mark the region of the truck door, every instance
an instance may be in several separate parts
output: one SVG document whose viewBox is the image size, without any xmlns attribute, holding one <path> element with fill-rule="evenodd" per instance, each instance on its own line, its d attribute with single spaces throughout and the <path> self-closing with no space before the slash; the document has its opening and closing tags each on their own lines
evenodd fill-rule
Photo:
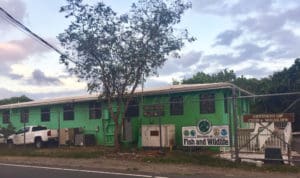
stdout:
<svg viewBox="0 0 300 178">
<path fill-rule="evenodd" d="M 25 136 L 26 142 L 27 144 L 32 143 L 34 143 L 34 129 L 35 127 L 30 128 L 32 129 L 31 132 L 29 127 L 25 130 L 24 134 L 25 132 Z M 24 141 L 24 138 L 23 139 Z"/>
<path fill-rule="evenodd" d="M 24 133 L 30 129 L 28 127 L 24 127 L 26 128 L 23 128 L 17 131 L 14 139 L 14 144 L 23 144 L 24 142 Z"/>
</svg>

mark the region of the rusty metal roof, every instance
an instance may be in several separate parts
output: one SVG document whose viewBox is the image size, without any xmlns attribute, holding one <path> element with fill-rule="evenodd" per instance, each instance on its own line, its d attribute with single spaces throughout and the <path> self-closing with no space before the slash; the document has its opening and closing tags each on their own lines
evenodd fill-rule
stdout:
<svg viewBox="0 0 300 178">
<path fill-rule="evenodd" d="M 171 85 L 163 87 L 144 89 L 143 91 L 141 90 L 136 90 L 135 95 L 142 95 L 146 96 L 155 95 L 166 94 L 179 93 L 197 91 L 214 90 L 218 89 L 231 88 L 236 88 L 240 91 L 248 95 L 252 95 L 253 94 L 249 92 L 240 88 L 233 84 L 224 82 L 225 83 L 220 83 L 198 84 L 191 84 Z M 0 109 L 23 108 L 26 107 L 30 107 L 48 105 L 71 103 L 90 101 L 96 100 L 100 97 L 99 96 L 98 94 L 89 94 L 87 95 L 65 97 L 46 99 L 26 102 L 18 103 L 3 105 L 0 106 Z"/>
</svg>

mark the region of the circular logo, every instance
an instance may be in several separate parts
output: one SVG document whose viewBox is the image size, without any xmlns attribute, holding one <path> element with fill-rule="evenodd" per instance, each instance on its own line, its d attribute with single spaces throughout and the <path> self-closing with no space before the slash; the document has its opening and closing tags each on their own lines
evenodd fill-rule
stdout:
<svg viewBox="0 0 300 178">
<path fill-rule="evenodd" d="M 195 130 L 191 130 L 190 134 L 192 134 L 190 135 L 194 137 L 196 135 L 196 131 Z"/>
<path fill-rule="evenodd" d="M 200 120 L 197 125 L 197 129 L 198 129 L 200 133 L 205 134 L 209 133 L 211 130 L 211 122 L 206 119 L 202 119 L 204 120 Z"/>
<path fill-rule="evenodd" d="M 189 136 L 189 131 L 188 130 L 184 130 L 184 136 Z"/>
<path fill-rule="evenodd" d="M 214 128 L 213 131 L 214 136 L 219 136 L 220 134 L 220 129 L 218 128 Z"/>
<path fill-rule="evenodd" d="M 221 132 L 222 137 L 223 136 L 227 136 L 227 134 L 228 134 L 226 129 L 222 129 Z"/>
</svg>

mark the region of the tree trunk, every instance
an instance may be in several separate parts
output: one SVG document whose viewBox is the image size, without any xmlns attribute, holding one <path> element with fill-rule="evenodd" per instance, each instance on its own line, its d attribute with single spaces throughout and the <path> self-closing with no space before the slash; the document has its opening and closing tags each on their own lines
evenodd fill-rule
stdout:
<svg viewBox="0 0 300 178">
<path fill-rule="evenodd" d="M 119 134 L 120 134 L 119 131 L 119 124 L 118 119 L 114 119 L 115 124 L 114 133 L 114 144 L 115 152 L 119 152 L 120 150 L 120 144 L 119 137 L 120 139 Z"/>
</svg>

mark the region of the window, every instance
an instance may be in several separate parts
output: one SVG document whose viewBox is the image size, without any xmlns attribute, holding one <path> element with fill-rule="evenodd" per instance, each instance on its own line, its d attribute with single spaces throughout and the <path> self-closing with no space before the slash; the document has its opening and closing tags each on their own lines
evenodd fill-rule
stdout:
<svg viewBox="0 0 300 178">
<path fill-rule="evenodd" d="M 101 108 L 101 103 L 99 102 L 90 102 L 89 105 L 89 118 L 92 119 L 100 119 L 102 115 Z"/>
<path fill-rule="evenodd" d="M 24 127 L 26 128 L 22 128 L 17 131 L 16 134 L 20 134 L 28 132 L 30 128 L 28 127 Z"/>
<path fill-rule="evenodd" d="M 151 130 L 153 131 L 150 131 L 150 136 L 159 136 L 159 131 L 155 130 Z"/>
<path fill-rule="evenodd" d="M 11 123 L 10 122 L 10 114 L 9 110 L 4 110 L 2 113 L 3 124 Z"/>
<path fill-rule="evenodd" d="M 183 97 L 181 96 L 174 96 L 176 97 L 171 97 L 170 100 L 170 115 L 183 115 Z"/>
<path fill-rule="evenodd" d="M 41 108 L 41 120 L 42 122 L 46 122 L 50 121 L 50 108 L 48 107 L 43 107 L 45 108 Z"/>
<path fill-rule="evenodd" d="M 125 114 L 126 117 L 135 117 L 139 116 L 139 104 L 137 99 L 135 98 L 136 99 L 132 99 L 129 103 L 127 110 Z"/>
<path fill-rule="evenodd" d="M 32 129 L 33 133 L 34 131 L 38 131 L 47 130 L 47 127 L 41 126 L 35 126 L 37 127 L 33 127 Z"/>
<path fill-rule="evenodd" d="M 27 109 L 22 109 L 20 113 L 20 119 L 21 123 L 28 123 L 29 119 L 29 109 L 25 108 Z"/>
<path fill-rule="evenodd" d="M 152 105 L 145 105 L 143 108 L 143 112 L 145 113 L 143 113 L 145 117 L 155 117 L 164 116 L 165 114 L 165 112 L 164 105 L 158 104 L 154 104 Z"/>
<path fill-rule="evenodd" d="M 201 95 L 200 96 L 200 112 L 201 114 L 205 114 L 214 113 L 215 111 L 215 95 L 213 94 L 203 94 Z"/>
<path fill-rule="evenodd" d="M 63 119 L 66 120 L 74 120 L 74 108 L 73 104 L 65 104 L 63 107 Z"/>
</svg>

